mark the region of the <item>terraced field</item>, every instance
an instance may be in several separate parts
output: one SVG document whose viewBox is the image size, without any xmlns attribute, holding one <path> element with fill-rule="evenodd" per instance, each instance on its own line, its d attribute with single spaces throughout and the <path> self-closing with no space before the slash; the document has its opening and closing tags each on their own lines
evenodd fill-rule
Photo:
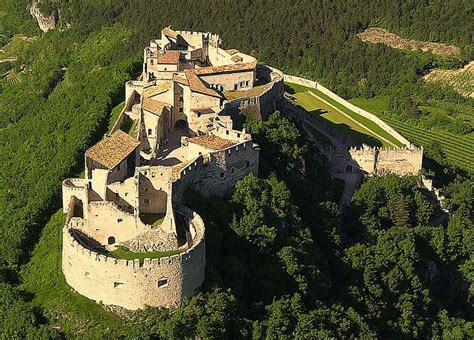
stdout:
<svg viewBox="0 0 474 340">
<path fill-rule="evenodd" d="M 433 142 L 439 142 L 449 161 L 454 165 L 462 169 L 470 171 L 474 171 L 474 138 L 471 136 L 461 136 L 445 132 L 430 130 L 425 130 L 421 129 L 394 121 L 388 120 L 384 117 L 380 117 L 408 139 L 418 145 L 422 146 L 426 146 Z"/>
</svg>

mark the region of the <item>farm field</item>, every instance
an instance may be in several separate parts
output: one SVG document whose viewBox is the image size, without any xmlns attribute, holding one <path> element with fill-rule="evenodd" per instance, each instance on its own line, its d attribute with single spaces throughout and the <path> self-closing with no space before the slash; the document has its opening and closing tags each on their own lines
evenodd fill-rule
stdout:
<svg viewBox="0 0 474 340">
<path fill-rule="evenodd" d="M 348 135 L 360 144 L 364 143 L 371 146 L 401 146 L 401 144 L 392 136 L 382 129 L 377 125 L 369 120 L 347 109 L 322 93 L 316 90 L 295 84 L 287 83 L 288 88 L 287 91 L 293 92 L 296 102 L 306 110 L 319 118 L 324 119 L 335 129 L 344 134 Z M 317 95 L 333 106 L 329 105 L 311 94 L 309 92 Z M 346 115 L 342 114 L 339 110 L 343 111 Z M 380 135 L 387 140 L 379 138 Z"/>
<path fill-rule="evenodd" d="M 474 171 L 474 137 L 472 133 L 464 136 L 458 135 L 444 131 L 438 130 L 429 130 L 420 128 L 412 125 L 399 122 L 381 115 L 380 112 L 387 109 L 387 98 L 383 97 L 369 99 L 357 98 L 350 100 L 353 104 L 378 115 L 382 119 L 415 144 L 426 147 L 434 142 L 438 142 L 445 153 L 449 161 L 454 165 L 462 169 L 470 171 Z"/>
</svg>

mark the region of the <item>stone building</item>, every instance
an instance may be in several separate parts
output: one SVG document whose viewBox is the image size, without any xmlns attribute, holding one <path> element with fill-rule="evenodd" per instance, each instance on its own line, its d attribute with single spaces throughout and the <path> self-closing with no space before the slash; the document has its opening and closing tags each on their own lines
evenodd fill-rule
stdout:
<svg viewBox="0 0 474 340">
<path fill-rule="evenodd" d="M 129 309 L 138 309 L 146 306 L 167 307 L 180 305 L 183 295 L 192 295 L 201 285 L 204 279 L 205 259 L 205 226 L 198 214 L 184 206 L 186 188 L 192 186 L 206 196 L 219 196 L 224 194 L 246 175 L 258 171 L 259 147 L 246 132 L 234 129 L 231 114 L 251 107 L 259 116 L 271 112 L 284 93 L 283 75 L 277 70 L 257 64 L 257 59 L 238 51 L 221 49 L 220 37 L 211 33 L 176 31 L 169 27 L 162 29 L 161 38 L 150 42 L 144 51 L 143 73 L 140 81 L 126 82 L 125 106 L 110 133 L 85 152 L 85 178 L 65 179 L 62 184 L 63 210 L 67 217 L 63 232 L 62 267 L 67 283 L 82 295 L 107 305 L 116 305 Z"/>
</svg>

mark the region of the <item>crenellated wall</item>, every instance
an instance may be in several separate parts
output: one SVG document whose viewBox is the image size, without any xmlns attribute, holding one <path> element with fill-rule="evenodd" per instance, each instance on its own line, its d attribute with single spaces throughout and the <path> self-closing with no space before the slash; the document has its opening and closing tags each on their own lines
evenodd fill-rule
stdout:
<svg viewBox="0 0 474 340">
<path fill-rule="evenodd" d="M 258 174 L 259 158 L 259 146 L 250 141 L 246 141 L 242 143 L 223 150 L 214 152 L 208 155 L 200 156 L 181 170 L 176 176 L 172 186 L 173 196 L 173 201 L 177 202 L 182 201 L 184 192 L 189 185 L 193 185 L 198 190 L 205 196 L 222 196 L 229 190 L 234 187 L 235 183 L 250 173 Z"/>
<path fill-rule="evenodd" d="M 181 206 L 179 209 L 187 219 L 195 235 L 192 246 L 187 250 L 177 255 L 153 259 L 137 260 L 123 260 L 100 254 L 86 247 L 74 231 L 81 224 L 81 220 L 73 218 L 63 230 L 63 248 L 62 267 L 66 280 L 77 292 L 103 304 L 116 305 L 132 310 L 143 308 L 147 305 L 157 307 L 166 307 L 177 306 L 181 303 L 183 294 L 190 296 L 198 289 L 204 280 L 205 258 L 204 224 L 199 215 L 187 208 Z M 166 284 L 162 284 L 159 288 L 159 280 L 167 280 Z"/>
<path fill-rule="evenodd" d="M 351 148 L 347 149 L 326 147 L 321 150 L 330 161 L 331 169 L 333 173 L 355 172 L 360 171 L 366 174 L 379 174 L 394 173 L 400 175 L 417 175 L 422 168 L 423 149 L 414 147 L 392 148 L 384 148 L 368 147 L 366 146 L 361 148 Z"/>
</svg>

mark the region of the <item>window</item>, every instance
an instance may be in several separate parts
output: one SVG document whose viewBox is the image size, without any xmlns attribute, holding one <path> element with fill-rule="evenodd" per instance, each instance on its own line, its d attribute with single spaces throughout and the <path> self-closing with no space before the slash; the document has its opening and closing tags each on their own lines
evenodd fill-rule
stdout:
<svg viewBox="0 0 474 340">
<path fill-rule="evenodd" d="M 150 127 L 148 130 L 148 135 L 150 136 L 152 134 L 152 130 Z"/>
<path fill-rule="evenodd" d="M 250 166 L 250 162 L 248 161 L 246 161 L 245 164 L 245 168 L 248 168 Z"/>
<path fill-rule="evenodd" d="M 180 102 L 183 102 L 183 96 L 180 96 L 179 99 Z"/>
<path fill-rule="evenodd" d="M 220 178 L 223 178 L 225 173 L 223 172 L 220 173 Z"/>
<path fill-rule="evenodd" d="M 148 199 L 144 199 L 144 203 L 145 205 L 149 205 L 149 201 L 151 200 Z"/>
<path fill-rule="evenodd" d="M 122 218 L 118 218 L 117 221 L 119 223 L 123 222 L 123 219 Z"/>
<path fill-rule="evenodd" d="M 121 282 L 114 282 L 114 288 L 116 288 L 124 284 Z"/>
<path fill-rule="evenodd" d="M 116 241 L 115 242 L 115 237 L 113 236 L 109 236 L 108 239 L 108 244 L 111 245 L 115 243 Z"/>
<path fill-rule="evenodd" d="M 238 88 L 238 84 L 234 84 L 234 90 L 237 90 Z"/>
<path fill-rule="evenodd" d="M 117 169 L 117 171 L 120 171 L 120 164 L 118 164 Z"/>
<path fill-rule="evenodd" d="M 246 81 L 245 84 L 248 88 L 249 85 L 249 81 Z"/>
<path fill-rule="evenodd" d="M 164 71 L 167 71 L 167 68 L 164 68 Z"/>
<path fill-rule="evenodd" d="M 200 116 L 201 118 L 201 113 L 199 111 L 197 114 L 198 119 Z"/>
<path fill-rule="evenodd" d="M 168 286 L 168 279 L 166 278 L 160 278 L 157 283 L 158 287 L 159 288 Z"/>
<path fill-rule="evenodd" d="M 183 112 L 183 108 L 181 106 L 179 109 L 180 114 L 181 113 Z"/>
</svg>

